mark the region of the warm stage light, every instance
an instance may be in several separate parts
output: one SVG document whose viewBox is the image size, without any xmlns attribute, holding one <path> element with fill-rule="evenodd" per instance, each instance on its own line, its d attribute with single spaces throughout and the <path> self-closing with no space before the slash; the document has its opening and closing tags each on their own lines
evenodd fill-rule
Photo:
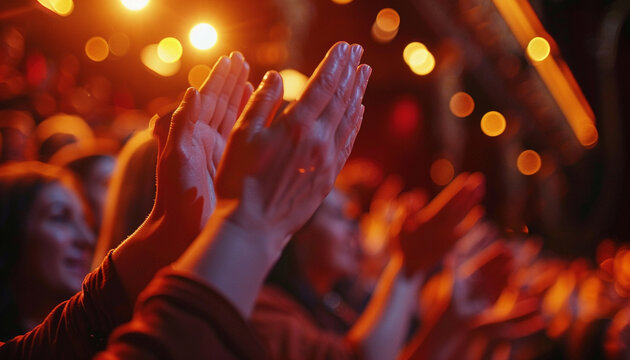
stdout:
<svg viewBox="0 0 630 360">
<path fill-rule="evenodd" d="M 210 66 L 203 64 L 198 64 L 191 68 L 188 74 L 188 81 L 191 86 L 199 89 L 205 80 L 208 76 L 211 70 Z"/>
<path fill-rule="evenodd" d="M 158 44 L 152 44 L 145 47 L 142 51 L 141 55 L 141 59 L 144 65 L 151 70 L 160 75 L 166 77 L 171 76 L 175 74 L 179 71 L 181 65 L 181 61 L 177 61 L 169 63 L 163 61 L 158 55 Z"/>
<path fill-rule="evenodd" d="M 540 155 L 536 152 L 532 150 L 525 150 L 518 156 L 517 163 L 517 167 L 520 172 L 525 175 L 532 175 L 536 173 L 540 170 L 542 163 Z"/>
<path fill-rule="evenodd" d="M 290 69 L 286 69 L 279 72 L 283 80 L 284 92 L 283 99 L 286 101 L 291 101 L 297 99 L 302 93 L 308 80 L 308 77 L 296 70 Z"/>
<path fill-rule="evenodd" d="M 529 42 L 527 46 L 526 51 L 531 60 L 537 62 L 545 60 L 549 56 L 550 52 L 550 46 L 549 42 L 545 39 L 541 37 L 535 37 Z"/>
<path fill-rule="evenodd" d="M 484 134 L 491 137 L 495 137 L 502 134 L 506 128 L 506 120 L 504 116 L 500 113 L 495 111 L 490 111 L 483 116 L 480 123 L 480 126 Z"/>
<path fill-rule="evenodd" d="M 41 5 L 55 13 L 62 16 L 67 16 L 71 14 L 73 10 L 74 6 L 73 0 L 37 0 Z"/>
<path fill-rule="evenodd" d="M 353 1 L 354 0 L 332 0 L 333 3 L 340 4 L 340 5 L 347 4 Z"/>
<path fill-rule="evenodd" d="M 424 44 L 417 42 L 412 42 L 406 46 L 403 52 L 403 57 L 405 61 L 410 68 L 415 74 L 420 75 L 426 75 L 430 73 L 434 68 L 436 63 L 434 57 Z"/>
<path fill-rule="evenodd" d="M 456 116 L 462 118 L 469 116 L 473 112 L 475 105 L 473 98 L 468 94 L 464 92 L 456 92 L 451 98 L 449 102 L 449 107 L 452 113 Z"/>
<path fill-rule="evenodd" d="M 214 27 L 209 24 L 205 23 L 201 23 L 194 26 L 189 33 L 189 37 L 191 42 L 194 47 L 200 50 L 205 50 L 209 49 L 215 45 L 218 39 L 218 35 Z"/>
<path fill-rule="evenodd" d="M 157 50 L 158 55 L 161 60 L 167 63 L 173 63 L 177 61 L 181 58 L 183 50 L 181 43 L 177 39 L 173 37 L 168 37 L 161 40 L 158 45 Z"/>
<path fill-rule="evenodd" d="M 433 182 L 438 185 L 442 186 L 446 185 L 453 179 L 454 175 L 454 168 L 450 161 L 446 159 L 437 159 L 432 165 L 430 171 L 430 175 Z"/>
<path fill-rule="evenodd" d="M 122 4 L 128 9 L 133 11 L 137 11 L 142 9 L 146 7 L 148 5 L 149 1 L 150 0 L 121 0 Z"/>
<path fill-rule="evenodd" d="M 392 40 L 397 34 L 399 29 L 400 21 L 400 16 L 394 9 L 386 8 L 381 10 L 378 14 L 374 23 L 372 27 L 372 35 L 375 40 L 381 42 L 388 42 Z"/>
<path fill-rule="evenodd" d="M 98 62 L 102 61 L 106 59 L 109 53 L 109 47 L 107 41 L 101 37 L 96 36 L 89 39 L 85 46 L 85 52 L 88 58 L 93 61 Z"/>
</svg>

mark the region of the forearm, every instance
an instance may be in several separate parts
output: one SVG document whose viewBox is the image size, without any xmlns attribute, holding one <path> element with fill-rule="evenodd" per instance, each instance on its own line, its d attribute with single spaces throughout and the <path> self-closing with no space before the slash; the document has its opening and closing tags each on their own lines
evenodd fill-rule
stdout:
<svg viewBox="0 0 630 360">
<path fill-rule="evenodd" d="M 363 359 L 392 359 L 396 358 L 404 343 L 409 327 L 412 316 L 417 304 L 419 288 L 422 281 L 422 275 L 417 274 L 412 277 L 407 277 L 402 266 L 402 259 L 398 256 L 394 256 L 382 274 L 375 292 L 366 310 L 349 333 L 348 337 L 358 350 Z"/>
<path fill-rule="evenodd" d="M 156 211 L 152 212 L 142 225 L 120 245 L 115 250 L 112 257 L 115 267 L 119 275 L 124 288 L 128 295 L 131 302 L 134 303 L 138 295 L 147 285 L 158 271 L 178 259 L 195 237 L 177 230 L 177 224 L 167 224 L 164 216 L 158 215 Z"/>
<path fill-rule="evenodd" d="M 204 281 L 218 291 L 237 308 L 246 319 L 250 316 L 256 298 L 267 273 L 281 252 L 280 242 L 273 239 L 270 232 L 257 226 L 253 223 L 247 222 L 247 226 L 241 226 L 242 222 L 234 221 L 235 215 L 235 203 L 227 206 L 219 205 L 201 234 L 190 247 L 173 266 L 177 270 L 199 280 Z"/>
</svg>

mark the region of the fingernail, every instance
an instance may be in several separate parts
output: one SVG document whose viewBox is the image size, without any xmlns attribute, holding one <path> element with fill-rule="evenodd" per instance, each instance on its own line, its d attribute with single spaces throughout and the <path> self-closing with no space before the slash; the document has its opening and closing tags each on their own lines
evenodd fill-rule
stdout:
<svg viewBox="0 0 630 360">
<path fill-rule="evenodd" d="M 266 72 L 259 86 L 259 89 L 270 85 L 274 83 L 277 79 L 277 73 L 274 71 L 272 71 L 271 70 Z"/>
<path fill-rule="evenodd" d="M 243 55 L 238 51 L 232 51 L 230 55 L 230 59 L 238 58 L 240 59 L 244 59 Z"/>
<path fill-rule="evenodd" d="M 347 42 L 342 42 L 340 46 L 339 46 L 341 54 L 339 55 L 343 55 L 347 53 L 349 45 Z"/>
<path fill-rule="evenodd" d="M 352 56 L 356 58 L 358 58 L 362 55 L 363 51 L 363 49 L 361 45 L 357 44 L 353 44 L 352 47 Z"/>
<path fill-rule="evenodd" d="M 362 70 L 363 71 L 363 75 L 366 79 L 366 81 L 370 77 L 372 72 L 372 68 L 368 65 L 365 65 Z"/>
</svg>

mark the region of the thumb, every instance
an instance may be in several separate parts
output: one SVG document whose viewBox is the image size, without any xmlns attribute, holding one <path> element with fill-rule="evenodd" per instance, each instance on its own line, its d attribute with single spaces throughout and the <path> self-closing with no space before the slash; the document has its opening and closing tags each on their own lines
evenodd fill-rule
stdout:
<svg viewBox="0 0 630 360">
<path fill-rule="evenodd" d="M 258 88 L 253 94 L 237 122 L 236 127 L 241 127 L 246 128 L 251 132 L 256 132 L 264 127 L 268 120 L 272 118 L 281 103 L 283 92 L 283 85 L 281 76 L 276 71 L 268 71 L 265 75 Z"/>
</svg>

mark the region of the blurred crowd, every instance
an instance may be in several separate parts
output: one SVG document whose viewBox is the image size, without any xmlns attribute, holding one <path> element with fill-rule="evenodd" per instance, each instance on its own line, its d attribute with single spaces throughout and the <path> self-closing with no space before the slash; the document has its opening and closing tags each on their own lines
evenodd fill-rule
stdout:
<svg viewBox="0 0 630 360">
<path fill-rule="evenodd" d="M 400 176 L 384 176 L 375 162 L 350 158 L 334 183 L 295 230 L 289 226 L 271 269 L 261 269 L 264 282 L 251 307 L 243 316 L 272 359 L 387 358 L 392 354 L 405 359 L 613 359 L 630 357 L 630 246 L 603 239 L 593 258 L 567 259 L 544 250 L 544 239 L 529 233 L 528 229 L 504 230 L 483 212 L 485 177 L 479 173 L 460 173 L 433 198 L 423 189 L 408 190 Z M 194 99 L 188 90 L 178 110 L 168 99 L 143 111 L 133 110 L 128 96 L 117 94 L 113 103 L 101 101 L 113 90 L 103 77 L 91 77 L 84 84 L 75 58 L 49 59 L 37 54 L 25 57 L 23 36 L 11 27 L 2 31 L 0 68 L 0 340 L 10 345 L 14 338 L 53 321 L 65 310 L 57 307 L 78 293 L 87 298 L 92 281 L 114 264 L 130 299 L 134 299 L 156 273 L 143 268 L 144 261 L 159 269 L 175 261 L 191 241 L 174 250 L 168 259 L 160 254 L 134 254 L 122 268 L 145 272 L 148 280 L 128 285 L 114 255 L 134 238 L 144 236 L 156 211 L 176 228 L 167 237 L 197 238 L 199 226 L 188 235 L 189 222 L 200 222 L 203 229 L 214 208 L 225 199 L 256 197 L 250 187 L 238 192 L 215 178 L 230 171 L 221 161 L 254 173 L 283 173 L 285 165 L 273 163 L 264 149 L 229 136 L 233 124 L 242 131 L 244 120 L 209 120 L 210 131 L 190 124 L 196 133 L 178 144 L 183 155 L 168 147 L 177 142 L 177 119 L 206 111 L 206 105 L 190 110 L 185 106 L 223 95 L 213 87 L 212 76 L 228 66 L 233 83 L 223 99 L 237 105 L 239 115 L 254 89 L 247 81 L 248 64 L 238 54 L 219 62 Z M 192 194 L 171 190 L 198 177 L 197 168 L 210 179 L 209 186 Z M 275 220 L 292 217 L 304 200 L 299 197 Z M 288 181 L 285 187 L 296 186 L 305 193 L 321 185 Z M 112 328 L 99 334 L 97 349 L 104 350 Z M 297 174 L 317 173 L 323 166 L 295 168 Z M 359 87 L 354 74 L 343 86 L 343 73 L 338 86 Z M 357 55 L 350 55 L 357 71 L 356 79 L 362 76 Z M 218 134 L 214 142 L 205 142 L 206 130 Z M 114 327 L 132 319 L 128 313 L 118 322 L 108 318 Z M 298 131 L 293 144 L 309 138 Z M 222 273 L 230 283 L 230 268 L 227 264 Z M 186 160 L 193 171 L 179 172 Z M 255 163 L 248 163 L 252 153 L 260 153 Z M 109 344 L 126 340 L 122 334 Z M 283 104 L 290 111 L 298 106 Z M 237 330 L 220 328 L 228 334 Z"/>
</svg>

